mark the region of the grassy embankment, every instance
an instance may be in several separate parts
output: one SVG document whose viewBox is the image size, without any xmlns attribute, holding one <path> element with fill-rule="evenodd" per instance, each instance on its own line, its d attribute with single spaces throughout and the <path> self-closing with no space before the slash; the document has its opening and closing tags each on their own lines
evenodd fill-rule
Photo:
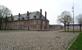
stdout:
<svg viewBox="0 0 82 50">
<path fill-rule="evenodd" d="M 82 50 L 82 32 L 81 32 L 75 41 L 70 47 L 68 50 Z"/>
</svg>

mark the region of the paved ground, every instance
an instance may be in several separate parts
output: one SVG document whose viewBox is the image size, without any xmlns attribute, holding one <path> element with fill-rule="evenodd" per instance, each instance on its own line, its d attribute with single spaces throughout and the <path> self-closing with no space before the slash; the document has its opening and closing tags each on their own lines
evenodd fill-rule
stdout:
<svg viewBox="0 0 82 50">
<path fill-rule="evenodd" d="M 7 32 L 2 31 L 4 32 L 0 32 L 0 50 L 66 50 L 67 47 L 69 43 L 74 37 L 78 35 L 78 33 L 73 34 L 73 33 L 58 32 L 56 31 L 42 31 L 44 32 L 38 31 L 8 31 L 10 32 L 6 31 Z"/>
</svg>

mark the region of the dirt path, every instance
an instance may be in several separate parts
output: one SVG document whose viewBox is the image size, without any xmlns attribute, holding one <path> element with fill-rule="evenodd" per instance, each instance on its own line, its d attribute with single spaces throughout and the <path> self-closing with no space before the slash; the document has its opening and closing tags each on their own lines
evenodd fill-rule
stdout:
<svg viewBox="0 0 82 50">
<path fill-rule="evenodd" d="M 66 50 L 67 47 L 69 43 L 72 39 L 78 35 L 78 33 L 72 34 L 74 33 L 69 33 L 54 31 L 42 31 L 44 32 L 40 31 L 8 31 L 10 32 L 7 31 L 5 32 L 0 32 L 0 50 Z"/>
</svg>

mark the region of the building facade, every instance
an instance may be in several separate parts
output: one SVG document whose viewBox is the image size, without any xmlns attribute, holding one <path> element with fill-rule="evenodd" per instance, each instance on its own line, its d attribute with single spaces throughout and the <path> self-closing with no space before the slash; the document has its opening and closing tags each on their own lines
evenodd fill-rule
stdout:
<svg viewBox="0 0 82 50">
<path fill-rule="evenodd" d="M 5 29 L 16 29 L 20 30 L 24 29 L 29 30 L 48 30 L 49 28 L 49 20 L 47 18 L 47 12 L 45 10 L 45 16 L 42 15 L 42 9 L 39 10 L 41 11 L 31 12 L 27 11 L 27 13 L 26 14 L 22 14 L 18 13 L 20 14 L 13 16 L 11 14 L 11 17 L 8 17 L 8 22 L 5 24 L 4 22 L 2 28 Z"/>
</svg>

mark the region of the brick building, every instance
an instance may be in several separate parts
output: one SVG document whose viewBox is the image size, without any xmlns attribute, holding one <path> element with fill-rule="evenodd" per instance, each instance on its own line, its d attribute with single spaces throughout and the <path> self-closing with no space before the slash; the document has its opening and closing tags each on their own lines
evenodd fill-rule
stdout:
<svg viewBox="0 0 82 50">
<path fill-rule="evenodd" d="M 27 13 L 26 14 L 22 14 L 18 13 L 20 14 L 13 16 L 11 14 L 11 17 L 8 17 L 8 21 L 6 25 L 4 22 L 2 28 L 5 29 L 5 28 L 8 29 L 18 29 L 22 30 L 20 29 L 33 30 L 48 30 L 49 28 L 49 20 L 47 18 L 47 12 L 45 10 L 45 15 L 46 16 L 42 15 L 42 9 L 39 10 L 41 11 L 31 12 L 27 11 Z"/>
</svg>

